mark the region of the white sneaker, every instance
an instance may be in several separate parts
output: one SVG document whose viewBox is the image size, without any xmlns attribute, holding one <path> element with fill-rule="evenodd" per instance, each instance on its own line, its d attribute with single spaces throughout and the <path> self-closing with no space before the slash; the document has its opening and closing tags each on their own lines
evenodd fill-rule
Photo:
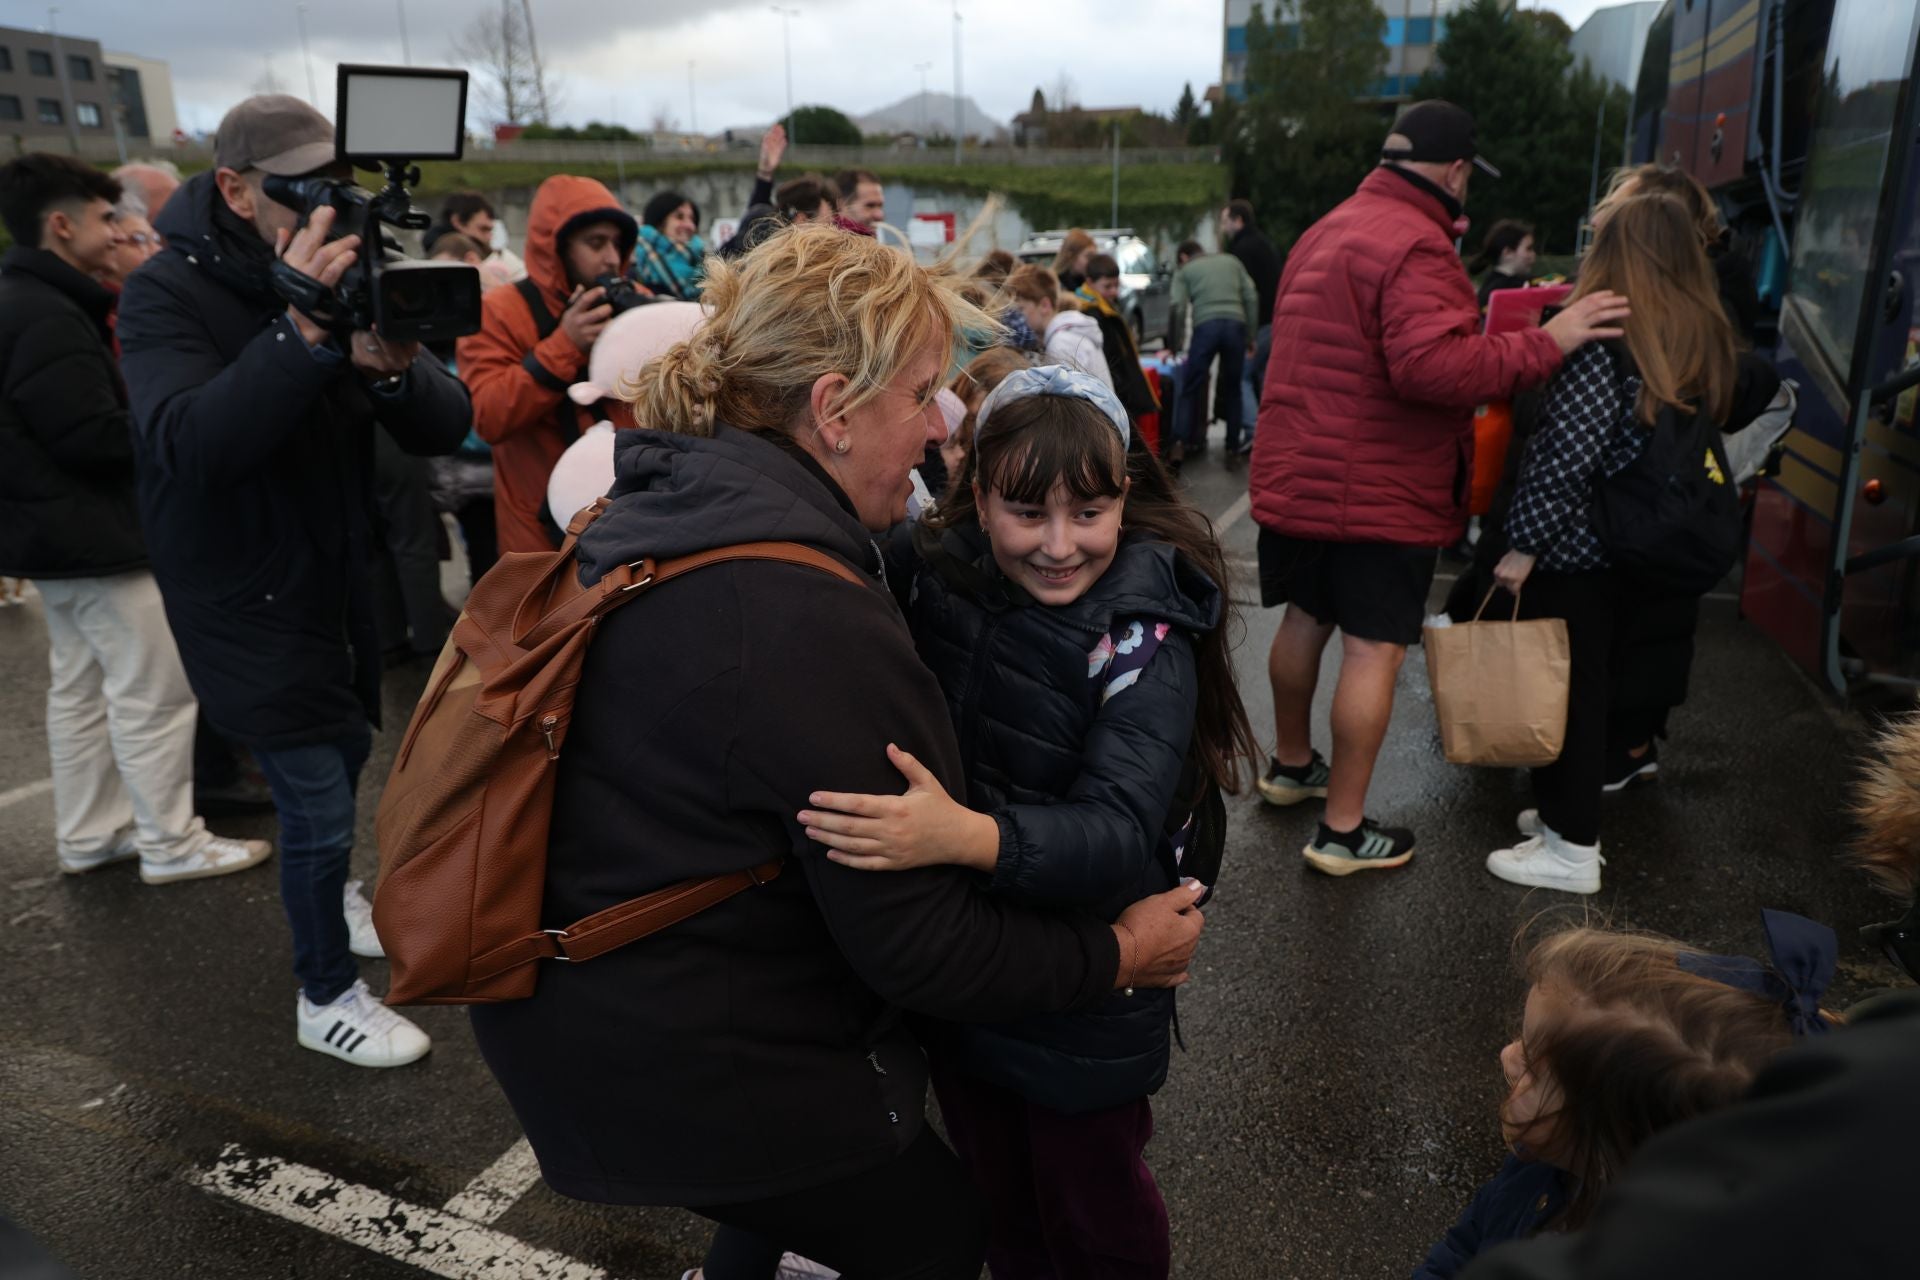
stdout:
<svg viewBox="0 0 1920 1280">
<path fill-rule="evenodd" d="M 380 1002 L 371 993 L 364 980 L 359 980 L 332 1003 L 316 1007 L 301 993 L 297 998 L 298 1044 L 358 1066 L 382 1068 L 410 1064 L 425 1055 L 431 1048 L 430 1038 L 414 1024 Z"/>
<path fill-rule="evenodd" d="M 1582 846 L 1568 843 L 1550 829 L 1542 826 L 1539 832 L 1513 847 L 1491 852 L 1486 861 L 1487 869 L 1498 878 L 1514 884 L 1582 894 L 1598 893 L 1602 887 L 1600 869 L 1605 863 L 1598 845 Z"/>
<path fill-rule="evenodd" d="M 266 840 L 211 837 L 202 847 L 190 854 L 164 862 L 142 859 L 141 878 L 146 884 L 153 885 L 225 875 L 246 870 L 266 860 L 273 852 L 273 845 Z"/>
<path fill-rule="evenodd" d="M 353 955 L 365 958 L 385 958 L 385 952 L 373 924 L 371 904 L 362 892 L 363 882 L 356 879 L 346 883 L 344 893 L 344 913 L 350 936 L 349 945 Z"/>
<path fill-rule="evenodd" d="M 96 853 L 77 857 L 65 854 L 57 855 L 58 864 L 62 874 L 73 875 L 84 874 L 109 865 L 133 860 L 139 856 L 133 831 L 129 828 L 118 835 L 113 844 Z"/>
</svg>

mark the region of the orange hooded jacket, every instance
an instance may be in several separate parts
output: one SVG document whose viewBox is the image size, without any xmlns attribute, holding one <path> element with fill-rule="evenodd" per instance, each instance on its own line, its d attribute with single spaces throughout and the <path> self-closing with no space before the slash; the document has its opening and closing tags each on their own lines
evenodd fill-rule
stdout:
<svg viewBox="0 0 1920 1280">
<path fill-rule="evenodd" d="M 501 552 L 550 551 L 555 546 L 541 521 L 548 479 L 557 460 L 580 431 L 580 418 L 564 392 L 583 375 L 588 358 L 559 328 L 541 340 L 533 314 L 515 286 L 507 285 L 488 290 L 483 299 L 481 331 L 458 340 L 458 369 L 472 397 L 476 433 L 493 447 L 498 545 Z M 602 182 L 562 174 L 545 180 L 536 192 L 529 215 L 525 255 L 529 279 L 536 283 L 551 315 L 559 319 L 573 290 L 560 249 L 566 237 L 586 224 L 611 220 L 622 229 L 622 274 L 629 267 L 638 226 Z"/>
</svg>

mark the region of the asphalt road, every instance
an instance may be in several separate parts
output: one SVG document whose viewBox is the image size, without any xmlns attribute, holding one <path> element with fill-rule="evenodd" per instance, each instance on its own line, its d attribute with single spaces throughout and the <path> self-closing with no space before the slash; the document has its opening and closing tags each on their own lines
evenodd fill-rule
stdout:
<svg viewBox="0 0 1920 1280">
<path fill-rule="evenodd" d="M 1317 815 L 1236 801 L 1226 868 L 1180 1019 L 1187 1046 L 1157 1102 L 1158 1135 L 1149 1153 L 1170 1205 L 1180 1277 L 1403 1277 L 1499 1161 L 1497 1051 L 1520 1016 L 1514 938 L 1530 921 L 1581 913 L 1676 934 L 1708 949 L 1757 952 L 1759 907 L 1797 910 L 1839 927 L 1844 959 L 1838 1006 L 1893 975 L 1854 935 L 1886 908 L 1833 858 L 1846 834 L 1843 791 L 1861 732 L 1720 598 L 1708 605 L 1692 702 L 1677 717 L 1660 784 L 1608 801 L 1606 892 L 1589 902 L 1507 886 L 1483 871 L 1484 852 L 1506 842 L 1526 791 L 1520 774 L 1452 768 L 1441 759 L 1421 659 L 1409 661 L 1371 804 L 1375 816 L 1415 826 L 1420 850 L 1406 870 L 1334 881 L 1304 868 L 1299 855 Z M 514 1120 L 479 1058 L 460 1009 L 418 1011 L 436 1046 L 422 1064 L 387 1072 L 356 1070 L 294 1045 L 289 950 L 273 866 L 219 880 L 149 889 L 125 865 L 75 879 L 54 872 L 44 733 L 45 638 L 37 604 L 0 612 L 0 1216 L 19 1222 L 88 1280 L 259 1280 L 264 1277 L 675 1277 L 699 1260 L 705 1228 L 680 1211 L 607 1210 L 569 1201 L 530 1181 Z M 1226 520 L 1238 595 L 1253 597 L 1254 525 L 1243 515 L 1244 478 L 1209 460 L 1188 468 L 1194 499 Z M 389 680 L 387 726 L 366 775 L 356 873 L 373 877 L 372 808 L 422 675 Z M 1263 659 L 1279 614 L 1244 611 L 1240 671 L 1260 732 L 1270 731 Z M 273 835 L 271 818 L 218 824 L 231 834 Z"/>
</svg>

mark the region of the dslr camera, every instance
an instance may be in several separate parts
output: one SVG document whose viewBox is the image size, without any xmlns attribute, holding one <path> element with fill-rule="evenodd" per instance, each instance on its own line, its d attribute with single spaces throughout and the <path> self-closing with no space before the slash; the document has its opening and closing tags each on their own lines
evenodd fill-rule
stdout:
<svg viewBox="0 0 1920 1280">
<path fill-rule="evenodd" d="M 642 291 L 632 280 L 614 273 L 603 273 L 592 281 L 593 286 L 603 289 L 606 303 L 611 306 L 613 316 L 618 316 L 632 309 L 659 301 L 656 297 Z"/>
<path fill-rule="evenodd" d="M 318 324 L 340 337 L 370 329 L 395 342 L 442 341 L 477 332 L 481 325 L 480 275 L 473 265 L 408 259 L 386 228 L 421 230 L 431 224 L 429 215 L 413 206 L 409 188 L 420 181 L 419 159 L 459 159 L 463 153 L 468 72 L 342 64 L 337 71 L 336 156 L 361 168 L 385 172 L 386 184 L 378 193 L 331 178 L 267 176 L 263 185 L 266 196 L 309 217 L 323 206 L 336 210 L 329 240 L 358 235 L 362 243 L 354 263 L 332 290 L 279 260 L 270 274 L 275 292 Z"/>
</svg>

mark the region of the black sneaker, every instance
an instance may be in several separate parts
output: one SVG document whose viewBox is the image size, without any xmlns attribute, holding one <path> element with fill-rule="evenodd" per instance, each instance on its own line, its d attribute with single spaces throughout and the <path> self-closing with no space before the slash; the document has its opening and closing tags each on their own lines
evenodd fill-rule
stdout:
<svg viewBox="0 0 1920 1280">
<path fill-rule="evenodd" d="M 1335 833 L 1324 823 L 1320 824 L 1315 840 L 1304 849 L 1303 856 L 1316 869 L 1333 876 L 1343 876 L 1362 870 L 1398 867 L 1410 861 L 1415 843 L 1413 833 L 1405 829 L 1384 827 L 1364 818 L 1361 827 L 1350 833 Z"/>
<path fill-rule="evenodd" d="M 1289 807 L 1313 798 L 1326 798 L 1331 770 L 1316 749 L 1307 765 L 1287 768 L 1271 757 L 1269 768 L 1265 776 L 1256 781 L 1263 800 L 1275 806 Z"/>
<path fill-rule="evenodd" d="M 1657 742 L 1650 740 L 1645 753 L 1636 758 L 1623 751 L 1609 761 L 1605 780 L 1603 784 L 1603 793 L 1611 794 L 1618 793 L 1638 783 L 1656 781 L 1659 770 Z"/>
</svg>

